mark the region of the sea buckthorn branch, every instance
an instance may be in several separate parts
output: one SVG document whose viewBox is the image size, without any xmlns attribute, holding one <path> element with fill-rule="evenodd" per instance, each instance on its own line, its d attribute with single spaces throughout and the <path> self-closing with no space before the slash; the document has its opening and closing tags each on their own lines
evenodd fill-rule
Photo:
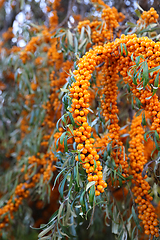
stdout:
<svg viewBox="0 0 160 240">
<path fill-rule="evenodd" d="M 152 6 L 150 9 L 151 10 L 145 11 L 143 11 L 141 15 L 141 17 L 137 22 L 138 25 L 142 25 L 144 29 L 145 28 L 150 24 L 155 23 L 157 23 L 157 21 L 159 17 L 159 16 L 156 11 Z"/>
<path fill-rule="evenodd" d="M 81 151 L 80 155 L 82 162 L 84 162 L 83 166 L 88 174 L 88 181 L 95 181 L 95 187 L 96 185 L 95 195 L 98 195 L 105 190 L 104 189 L 107 185 L 103 180 L 101 162 L 97 159 L 99 159 L 99 155 L 98 155 L 96 150 L 93 146 L 94 140 L 91 136 L 91 128 L 87 121 L 87 115 L 89 112 L 88 108 L 89 104 L 88 105 L 90 95 L 88 92 L 88 88 L 90 85 L 89 81 L 91 77 L 91 73 L 95 70 L 95 66 L 99 64 L 103 58 L 102 53 L 103 48 L 97 47 L 94 51 L 90 50 L 78 63 L 78 69 L 73 72 L 75 80 L 71 85 L 70 92 L 70 96 L 72 97 L 71 112 L 75 122 L 79 127 L 74 130 L 74 137 L 77 144 L 77 150 Z M 78 161 L 78 155 L 75 159 Z"/>
<path fill-rule="evenodd" d="M 102 12 L 101 17 L 99 21 L 94 21 L 90 22 L 90 20 L 86 20 L 79 22 L 78 27 L 78 31 L 81 32 L 82 28 L 89 26 L 89 27 L 91 30 L 91 39 L 94 44 L 98 45 L 102 45 L 106 42 L 110 41 L 114 39 L 114 30 L 119 26 L 119 22 L 123 21 L 125 17 L 122 13 L 118 13 L 117 9 L 114 7 L 111 8 L 102 1 L 92 1 L 93 3 L 95 2 L 96 9 L 98 10 L 98 6 L 101 6 L 102 10 Z M 119 34 L 120 33 L 117 33 L 117 37 Z"/>
<path fill-rule="evenodd" d="M 155 212 L 155 209 L 151 203 L 152 199 L 154 198 L 150 196 L 148 192 L 150 189 L 149 183 L 145 180 L 147 176 L 148 175 L 142 176 L 143 167 L 147 162 L 144 151 L 144 130 L 142 126 L 142 114 L 137 117 L 135 115 L 132 121 L 131 128 L 131 129 L 129 133 L 131 139 L 129 143 L 130 147 L 128 150 L 130 153 L 128 157 L 129 157 L 130 161 L 131 173 L 133 176 L 132 184 L 133 182 L 134 186 L 132 189 L 133 193 L 136 198 L 134 202 L 138 204 L 138 211 L 139 215 L 138 216 L 142 221 L 145 230 L 145 234 L 154 236 L 158 237 L 159 235 L 159 231 L 157 226 L 158 224 L 157 216 Z M 148 116 L 146 112 L 146 120 L 149 115 Z"/>
</svg>

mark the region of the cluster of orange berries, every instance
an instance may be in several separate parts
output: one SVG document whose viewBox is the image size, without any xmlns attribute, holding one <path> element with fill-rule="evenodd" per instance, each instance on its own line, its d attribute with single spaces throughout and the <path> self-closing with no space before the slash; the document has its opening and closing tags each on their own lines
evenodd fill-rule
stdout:
<svg viewBox="0 0 160 240">
<path fill-rule="evenodd" d="M 135 60 L 138 56 L 142 55 L 144 58 L 140 60 L 140 63 L 144 62 L 144 59 L 145 59 L 149 69 L 159 66 L 160 62 L 159 52 L 158 50 L 160 46 L 160 42 L 155 43 L 155 42 L 146 37 L 138 38 L 137 39 L 136 35 L 124 36 L 122 35 L 121 39 L 117 41 L 118 45 L 122 43 L 125 43 L 127 48 L 128 54 L 128 56 L 122 56 L 116 57 L 118 62 L 117 69 L 123 77 L 124 82 L 130 86 L 131 90 L 135 97 L 139 99 L 141 104 L 142 104 L 141 108 L 143 108 L 147 111 L 150 116 L 152 122 L 151 129 L 152 130 L 157 130 L 158 134 L 160 134 L 160 123 L 159 119 L 160 115 L 159 113 L 160 105 L 157 94 L 152 95 L 154 94 L 152 92 L 153 88 L 149 85 L 154 85 L 154 82 L 158 73 L 158 71 L 153 72 L 153 74 L 149 74 L 149 83 L 146 88 L 143 89 L 141 79 L 142 78 L 138 79 L 137 77 L 137 84 L 135 84 L 130 76 L 128 76 L 127 72 L 130 67 L 135 65 L 135 61 L 133 63 L 129 57 L 133 54 Z M 141 90 L 139 92 L 139 88 L 140 86 Z M 109 47 L 109 51 L 113 51 L 110 49 Z M 137 71 L 137 73 L 139 69 L 138 67 Z M 108 47 L 107 45 L 107 49 L 108 51 Z M 118 46 L 117 49 L 118 51 Z"/>
<path fill-rule="evenodd" d="M 56 10 L 57 10 L 61 3 L 61 0 L 54 0 L 56 1 L 47 0 L 46 2 L 48 6 L 47 7 L 47 11 L 50 12 L 53 10 L 51 9 Z"/>
<path fill-rule="evenodd" d="M 136 22 L 140 25 L 141 24 L 145 24 L 145 26 L 147 26 L 152 23 L 156 23 L 159 17 L 159 16 L 156 11 L 152 6 L 149 11 L 143 11 L 143 13 L 141 15 L 141 19 L 140 19 Z"/>
<path fill-rule="evenodd" d="M 123 21 L 125 17 L 121 12 L 119 14 L 116 8 L 114 7 L 110 8 L 109 5 L 107 8 L 103 9 L 102 14 L 102 19 L 104 19 L 106 26 L 104 26 L 108 29 L 110 29 L 110 30 L 115 28 L 119 26 L 119 22 L 122 22 Z"/>
<path fill-rule="evenodd" d="M 54 11 L 54 13 L 49 19 L 50 23 L 50 27 L 48 28 L 44 26 L 41 28 L 35 30 L 40 32 L 42 33 L 38 36 L 32 37 L 32 39 L 28 42 L 23 51 L 20 52 L 20 58 L 24 64 L 26 61 L 31 59 L 31 52 L 33 55 L 36 51 L 38 47 L 41 47 L 45 53 L 47 50 L 48 59 L 48 63 L 49 65 L 53 65 L 53 63 L 57 61 L 59 62 L 59 56 L 61 55 L 62 58 L 62 54 L 58 53 L 57 50 L 56 46 L 57 44 L 57 39 L 53 38 L 52 39 L 52 35 L 50 31 L 53 29 L 55 29 L 55 27 L 58 23 L 58 19 L 56 13 L 56 11 Z M 35 63 L 37 64 L 40 64 L 42 59 L 38 56 L 36 61 L 35 59 Z M 44 43 L 52 45 L 48 48 L 48 47 L 44 45 Z M 60 66 L 60 63 L 59 64 Z"/>
<path fill-rule="evenodd" d="M 27 183 L 21 183 L 16 187 L 15 192 L 7 202 L 4 207 L 0 208 L 0 217 L 2 221 L 0 224 L 0 229 L 1 229 L 8 225 L 10 217 L 12 219 L 14 218 L 13 213 L 13 212 L 17 211 L 17 210 L 19 206 L 22 202 L 23 199 L 28 197 L 29 196 L 28 185 Z"/>
<path fill-rule="evenodd" d="M 108 186 L 103 179 L 103 176 L 101 163 L 99 160 L 99 156 L 96 149 L 94 148 L 93 144 L 95 140 L 91 137 L 91 133 L 92 129 L 89 125 L 87 121 L 87 115 L 89 112 L 88 107 L 89 109 L 89 103 L 90 95 L 88 89 L 90 85 L 89 81 L 91 77 L 91 74 L 95 68 L 95 65 L 99 62 L 99 58 L 93 50 L 90 50 L 79 62 L 78 69 L 73 72 L 75 80 L 72 84 L 70 88 L 70 95 L 72 98 L 72 102 L 70 111 L 72 114 L 75 121 L 78 126 L 78 128 L 74 130 L 74 137 L 77 144 L 77 149 L 80 153 L 81 162 L 83 166 L 88 174 L 88 181 L 95 181 L 95 195 L 98 196 L 102 192 L 104 192 L 104 188 Z M 76 156 L 76 160 L 78 161 L 78 156 Z"/>
<path fill-rule="evenodd" d="M 131 139 L 129 143 L 131 147 L 127 150 L 130 152 L 129 157 L 130 161 L 131 173 L 133 175 L 133 179 L 132 182 L 134 186 L 132 190 L 136 198 L 135 201 L 139 206 L 138 207 L 139 218 L 141 219 L 144 226 L 145 232 L 145 234 L 149 235 L 150 234 L 153 236 L 158 237 L 159 235 L 159 231 L 157 226 L 158 224 L 157 216 L 155 212 L 155 207 L 154 209 L 153 205 L 149 202 L 153 200 L 153 197 L 150 196 L 148 192 L 150 189 L 149 183 L 144 179 L 148 178 L 146 174 L 143 178 L 142 174 L 143 168 L 146 163 L 147 163 L 147 159 L 145 158 L 144 149 L 144 131 L 142 125 L 142 113 L 140 116 L 136 117 L 134 115 L 133 121 L 132 119 L 131 129 L 129 133 Z M 147 111 L 146 113 L 146 120 L 147 118 Z"/>
<path fill-rule="evenodd" d="M 27 60 L 31 59 L 30 58 L 29 54 L 27 53 L 34 53 L 36 51 L 37 47 L 40 43 L 40 39 L 39 36 L 35 36 L 37 37 L 32 37 L 32 38 L 28 44 L 26 46 L 23 52 L 20 53 L 20 58 L 24 64 L 26 61 Z"/>
<path fill-rule="evenodd" d="M 118 91 L 117 82 L 119 80 L 118 71 L 115 71 L 115 67 L 114 63 L 111 63 L 108 67 L 108 63 L 105 63 L 102 69 L 103 77 L 101 82 L 101 86 L 103 86 L 101 93 L 101 101 L 102 113 L 105 118 L 106 124 L 109 120 L 109 124 L 107 125 L 108 133 L 109 142 L 111 142 L 112 148 L 113 149 L 114 149 L 111 154 L 115 161 L 117 167 L 121 165 L 121 166 L 123 170 L 123 174 L 125 177 L 128 171 L 128 165 L 127 160 L 125 155 L 125 162 L 124 159 L 124 155 L 123 144 L 120 139 L 120 128 L 118 124 L 118 118 L 117 113 L 118 115 L 117 99 L 117 95 Z"/>
<path fill-rule="evenodd" d="M 11 27 L 9 28 L 8 29 L 8 30 L 2 34 L 3 39 L 4 39 L 3 43 L 4 43 L 13 38 L 14 36 L 13 32 L 13 28 Z"/>
<path fill-rule="evenodd" d="M 113 40 L 114 36 L 114 29 L 119 26 L 119 22 L 123 21 L 124 17 L 125 18 L 123 14 L 122 13 L 118 13 L 117 9 L 114 7 L 110 8 L 108 5 L 104 4 L 104 7 L 102 11 L 102 16 L 101 14 L 102 21 L 95 21 L 91 22 L 88 20 L 86 20 L 79 22 L 78 27 L 78 31 L 80 32 L 82 28 L 82 27 L 86 27 L 88 25 L 91 29 L 91 38 L 93 43 L 97 45 L 103 45 L 105 41 L 109 42 L 107 41 Z"/>
</svg>

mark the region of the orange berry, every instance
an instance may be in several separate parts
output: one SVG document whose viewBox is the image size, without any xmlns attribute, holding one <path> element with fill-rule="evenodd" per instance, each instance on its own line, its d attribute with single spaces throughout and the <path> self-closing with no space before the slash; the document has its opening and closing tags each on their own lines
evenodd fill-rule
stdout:
<svg viewBox="0 0 160 240">
<path fill-rule="evenodd" d="M 100 195 L 100 191 L 96 190 L 95 193 L 96 196 L 99 196 Z"/>
<path fill-rule="evenodd" d="M 90 175 L 89 174 L 88 179 L 89 182 L 93 181 L 93 177 L 94 176 Z"/>
<path fill-rule="evenodd" d="M 98 180 L 102 180 L 103 178 L 103 176 L 98 174 L 97 172 L 98 178 Z"/>
<path fill-rule="evenodd" d="M 145 230 L 145 234 L 148 235 L 150 234 L 150 231 L 149 230 Z"/>
<path fill-rule="evenodd" d="M 80 111 L 79 113 L 82 117 L 84 115 L 84 111 Z"/>
<path fill-rule="evenodd" d="M 79 126 L 79 131 L 82 132 L 85 130 L 83 126 L 81 126 L 80 128 Z"/>
<path fill-rule="evenodd" d="M 92 127 L 88 126 L 86 127 L 86 131 L 91 132 L 91 128 Z"/>
<path fill-rule="evenodd" d="M 89 169 L 89 172 L 94 172 L 94 167 L 91 166 Z"/>
<path fill-rule="evenodd" d="M 77 149 L 79 149 L 79 150 L 85 147 L 84 146 L 83 144 L 78 144 Z"/>
<path fill-rule="evenodd" d="M 106 188 L 107 187 L 107 183 L 105 182 L 104 181 L 103 187 Z"/>
<path fill-rule="evenodd" d="M 80 138 L 79 137 L 75 137 L 75 142 L 78 143 L 80 142 Z"/>
<path fill-rule="evenodd" d="M 88 126 L 88 123 L 87 122 L 83 122 L 83 127 L 87 128 L 86 127 Z"/>
<path fill-rule="evenodd" d="M 94 143 L 95 141 L 95 139 L 94 138 L 90 138 L 90 143 Z"/>
<path fill-rule="evenodd" d="M 90 164 L 89 163 L 85 163 L 83 167 L 86 169 L 89 169 L 90 168 Z"/>
<path fill-rule="evenodd" d="M 84 154 L 80 154 L 81 160 L 84 160 L 85 159 L 85 155 Z"/>
<path fill-rule="evenodd" d="M 86 117 L 82 117 L 81 120 L 83 123 L 87 121 Z"/>
<path fill-rule="evenodd" d="M 96 175 L 93 176 L 93 181 L 98 181 L 98 176 Z"/>
<path fill-rule="evenodd" d="M 88 157 L 89 160 L 93 159 L 93 155 L 91 154 L 89 154 Z"/>
<path fill-rule="evenodd" d="M 94 157 L 96 161 L 99 159 L 99 155 L 97 153 Z"/>
<path fill-rule="evenodd" d="M 77 116 L 79 114 L 79 110 L 77 109 L 76 108 L 74 112 Z"/>
<path fill-rule="evenodd" d="M 100 192 L 104 190 L 103 186 L 101 185 L 97 185 L 97 188 Z"/>
<path fill-rule="evenodd" d="M 84 141 L 88 138 L 84 135 L 82 135 L 81 138 L 82 141 Z"/>
</svg>

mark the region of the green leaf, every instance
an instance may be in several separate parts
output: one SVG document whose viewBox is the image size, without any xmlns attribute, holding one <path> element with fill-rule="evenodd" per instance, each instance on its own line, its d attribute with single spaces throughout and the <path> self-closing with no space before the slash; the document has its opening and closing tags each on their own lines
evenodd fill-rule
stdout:
<svg viewBox="0 0 160 240">
<path fill-rule="evenodd" d="M 125 180 L 129 180 L 133 179 L 133 176 L 131 175 L 127 177 L 126 176 Z"/>
<path fill-rule="evenodd" d="M 132 215 L 138 229 L 142 232 L 142 229 L 139 223 L 139 221 L 137 215 L 136 215 L 134 207 L 132 205 Z"/>
<path fill-rule="evenodd" d="M 134 56 L 134 51 L 131 56 L 132 63 L 133 61 L 134 63 L 133 54 Z"/>
<path fill-rule="evenodd" d="M 143 127 L 145 125 L 148 125 L 146 124 L 145 113 L 143 111 L 142 116 L 142 123 Z"/>
<path fill-rule="evenodd" d="M 73 129 L 73 126 L 74 125 L 70 124 L 66 126 L 68 127 L 71 133 L 70 132 L 70 136 L 72 132 L 72 135 L 74 135 Z M 68 132 L 69 134 L 69 131 Z"/>
<path fill-rule="evenodd" d="M 147 62 L 145 61 L 143 65 L 143 71 L 142 75 L 143 83 L 143 87 L 145 88 L 149 81 L 149 77 L 148 66 Z"/>
<path fill-rule="evenodd" d="M 157 140 L 158 142 L 159 140 L 159 135 L 157 131 L 155 129 L 155 136 Z"/>
<path fill-rule="evenodd" d="M 94 160 L 94 172 L 96 170 L 97 166 L 95 159 Z"/>
<path fill-rule="evenodd" d="M 42 237 L 50 231 L 53 227 L 53 225 L 50 225 L 50 226 L 43 230 L 38 236 L 40 239 Z"/>
<path fill-rule="evenodd" d="M 74 38 L 75 53 L 75 56 L 77 54 L 78 50 L 78 41 L 76 35 Z"/>
<path fill-rule="evenodd" d="M 148 70 L 148 73 L 150 73 L 160 70 L 160 64 L 159 66 L 152 68 Z"/>
<path fill-rule="evenodd" d="M 123 45 L 125 52 L 126 56 L 128 56 L 128 53 L 127 48 L 124 42 Z"/>
<path fill-rule="evenodd" d="M 131 22 L 129 22 L 125 23 L 131 27 L 136 27 L 136 24 L 135 24 Z"/>
<path fill-rule="evenodd" d="M 137 103 L 138 108 L 141 108 L 142 104 L 140 100 L 136 97 L 135 99 L 136 101 L 136 105 Z"/>
<path fill-rule="evenodd" d="M 24 0 L 20 0 L 20 10 L 23 10 L 24 6 L 24 2 L 26 2 Z"/>
<path fill-rule="evenodd" d="M 129 93 L 130 93 L 130 87 L 128 83 L 127 82 L 126 86 Z"/>
<path fill-rule="evenodd" d="M 84 195 L 86 191 L 83 191 L 80 197 L 80 204 L 83 206 L 85 206 L 84 197 Z"/>
<path fill-rule="evenodd" d="M 86 31 L 88 35 L 89 42 L 91 42 L 91 29 L 89 25 L 87 25 L 87 27 Z"/>
<path fill-rule="evenodd" d="M 136 3 L 137 7 L 143 12 L 144 11 L 136 1 Z"/>
<path fill-rule="evenodd" d="M 64 146 L 65 152 L 69 152 L 68 151 L 67 138 L 67 136 L 65 136 L 64 141 Z"/>
<path fill-rule="evenodd" d="M 67 33 L 68 42 L 73 48 L 73 36 L 70 30 L 68 28 Z"/>
<path fill-rule="evenodd" d="M 154 83 L 153 91 L 152 96 L 155 94 L 158 88 L 159 82 L 159 71 L 158 74 L 156 76 Z"/>
<path fill-rule="evenodd" d="M 154 137 L 154 142 L 156 146 L 156 148 L 159 152 L 160 151 L 160 147 L 157 141 L 156 137 Z"/>
<path fill-rule="evenodd" d="M 92 203 L 93 203 L 95 196 L 95 186 L 93 186 L 95 185 L 91 186 L 89 194 L 89 202 Z"/>
<path fill-rule="evenodd" d="M 121 57 L 123 54 L 123 47 L 121 42 L 120 46 L 121 50 Z"/>
<path fill-rule="evenodd" d="M 61 92 L 63 92 L 68 93 L 69 91 L 69 89 L 61 88 L 60 87 Z"/>
<path fill-rule="evenodd" d="M 103 160 L 106 161 L 107 159 L 107 151 L 106 150 L 104 151 Z M 108 155 L 110 155 L 110 149 L 108 149 L 109 147 L 109 143 L 107 146 L 107 150 L 109 151 Z"/>
<path fill-rule="evenodd" d="M 56 35 L 54 35 L 50 38 L 54 38 L 58 37 L 59 32 L 63 30 L 65 32 L 62 32 L 66 34 L 65 29 L 61 28 L 58 28 L 55 34 Z"/>
<path fill-rule="evenodd" d="M 58 219 L 58 223 L 59 222 L 61 214 L 64 208 L 64 202 L 62 202 L 59 208 L 58 214 L 58 218 L 57 216 Z"/>
<path fill-rule="evenodd" d="M 73 117 L 71 113 L 69 112 L 68 114 L 70 119 L 73 126 L 75 126 L 75 122 Z"/>
<path fill-rule="evenodd" d="M 136 8 L 135 12 L 138 17 L 141 18 L 141 14 L 139 10 L 137 9 Z"/>
<path fill-rule="evenodd" d="M 141 58 L 144 59 L 143 55 L 139 55 L 141 56 L 136 57 L 136 61 L 134 62 L 136 62 L 136 66 L 139 66 L 140 60 Z"/>
<path fill-rule="evenodd" d="M 95 181 L 92 181 L 88 183 L 86 187 L 86 193 L 90 187 L 91 188 L 94 184 L 95 186 Z"/>
<path fill-rule="evenodd" d="M 60 138 L 60 144 L 63 144 L 63 141 L 66 134 L 66 132 L 63 132 Z"/>
<path fill-rule="evenodd" d="M 78 162 L 77 162 L 75 167 L 74 168 L 74 177 L 76 181 L 78 187 L 79 185 L 79 173 Z"/>
<path fill-rule="evenodd" d="M 67 124 L 66 119 L 66 115 L 65 113 L 62 117 L 62 122 L 66 125 Z"/>
<path fill-rule="evenodd" d="M 59 137 L 56 142 L 56 149 L 58 149 L 59 145 Z"/>
<path fill-rule="evenodd" d="M 39 240 L 49 240 L 51 235 L 50 233 L 50 235 L 40 238 Z M 52 225 L 52 227 L 53 227 L 53 226 Z"/>
<path fill-rule="evenodd" d="M 61 118 L 57 121 L 56 125 L 57 131 L 59 128 L 59 124 L 61 120 Z"/>
<path fill-rule="evenodd" d="M 81 43 L 79 46 L 79 50 L 81 50 L 81 49 L 85 44 L 87 42 L 87 38 L 85 38 Z"/>
<path fill-rule="evenodd" d="M 79 162 L 82 162 L 80 154 L 80 152 L 78 152 L 78 158 Z"/>
<path fill-rule="evenodd" d="M 144 135 L 145 142 L 146 141 L 148 141 L 148 138 L 153 139 L 151 137 L 151 133 L 153 133 L 153 131 L 147 131 Z M 149 135 L 148 137 L 146 136 Z"/>
<path fill-rule="evenodd" d="M 134 240 L 135 239 L 134 235 L 135 233 L 136 227 L 136 225 L 133 229 L 131 237 L 131 240 Z"/>
<path fill-rule="evenodd" d="M 132 78 L 134 84 L 137 85 L 137 78 L 134 74 Z"/>
<path fill-rule="evenodd" d="M 84 39 L 84 35 L 85 27 L 83 26 L 82 25 L 81 32 L 80 36 L 79 41 L 82 41 Z"/>
<path fill-rule="evenodd" d="M 59 185 L 59 192 L 62 199 L 63 199 L 63 195 L 64 187 L 68 176 L 69 170 L 65 175 L 63 179 Z"/>
</svg>

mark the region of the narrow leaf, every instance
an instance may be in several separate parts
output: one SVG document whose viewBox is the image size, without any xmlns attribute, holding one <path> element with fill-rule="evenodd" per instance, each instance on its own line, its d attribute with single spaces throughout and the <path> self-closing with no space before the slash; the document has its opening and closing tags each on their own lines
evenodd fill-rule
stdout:
<svg viewBox="0 0 160 240">
<path fill-rule="evenodd" d="M 139 221 L 137 215 L 133 206 L 132 207 L 132 215 L 135 222 L 139 230 L 142 231 L 141 227 L 139 223 Z"/>
</svg>

